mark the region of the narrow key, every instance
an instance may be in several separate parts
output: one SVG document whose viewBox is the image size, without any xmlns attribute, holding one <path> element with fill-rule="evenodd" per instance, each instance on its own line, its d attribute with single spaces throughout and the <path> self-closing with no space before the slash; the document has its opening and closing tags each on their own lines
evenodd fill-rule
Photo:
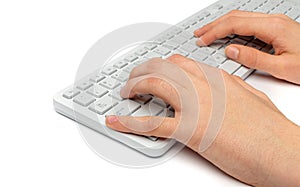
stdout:
<svg viewBox="0 0 300 187">
<path fill-rule="evenodd" d="M 208 55 L 209 55 L 213 54 L 216 50 L 214 48 L 208 47 L 200 47 L 198 50 L 199 53 L 204 53 Z"/>
<path fill-rule="evenodd" d="M 115 63 L 114 66 L 116 68 L 120 69 L 128 65 L 129 64 L 125 61 L 119 61 Z"/>
<path fill-rule="evenodd" d="M 213 67 L 218 67 L 219 65 L 219 63 L 215 60 L 216 59 L 211 56 L 207 58 L 204 62 L 204 63 L 209 65 Z"/>
<path fill-rule="evenodd" d="M 153 42 L 146 44 L 145 47 L 146 49 L 151 50 L 155 49 L 157 46 L 158 45 Z"/>
<path fill-rule="evenodd" d="M 133 70 L 132 69 L 136 67 L 136 65 L 135 64 L 131 64 L 127 66 L 123 69 L 123 70 L 128 73 L 129 73 Z"/>
<path fill-rule="evenodd" d="M 132 62 L 138 59 L 138 57 L 134 54 L 130 55 L 129 54 L 126 58 L 125 56 L 125 60 L 129 62 Z"/>
<path fill-rule="evenodd" d="M 109 77 L 106 78 L 100 82 L 100 85 L 104 87 L 109 89 L 113 89 L 120 85 L 120 83 L 116 81 L 116 80 Z"/>
<path fill-rule="evenodd" d="M 235 62 L 231 60 L 229 60 L 225 61 L 222 65 L 221 64 L 219 68 L 220 68 L 224 70 L 230 74 L 234 73 L 240 66 L 241 68 L 241 64 Z"/>
<path fill-rule="evenodd" d="M 218 53 L 214 53 L 212 57 L 213 57 L 218 64 L 221 64 L 227 59 L 225 55 L 217 52 Z"/>
<path fill-rule="evenodd" d="M 169 41 L 168 41 L 164 44 L 163 45 L 163 46 L 172 50 L 173 50 L 179 47 L 179 44 L 171 40 Z"/>
<path fill-rule="evenodd" d="M 245 79 L 253 70 L 250 69 L 244 66 L 242 66 L 233 74 L 240 77 L 243 79 Z"/>
<path fill-rule="evenodd" d="M 107 66 L 109 67 L 104 67 L 102 71 L 102 73 L 106 75 L 110 75 L 117 71 L 117 69 L 113 67 Z"/>
<path fill-rule="evenodd" d="M 75 88 L 70 88 L 72 89 L 69 89 L 63 93 L 63 97 L 68 98 L 66 99 L 71 99 L 80 93 L 80 91 L 79 90 Z"/>
<path fill-rule="evenodd" d="M 145 105 L 142 105 L 137 111 L 132 114 L 132 116 L 156 116 L 162 112 L 163 110 L 164 109 L 160 106 L 151 102 Z"/>
<path fill-rule="evenodd" d="M 90 78 L 89 80 L 95 83 L 97 83 L 104 79 L 106 77 L 103 75 L 97 74 L 93 74 Z"/>
<path fill-rule="evenodd" d="M 89 105 L 95 101 L 96 99 L 90 95 L 89 95 L 85 93 L 82 93 L 80 94 L 75 97 L 74 97 L 73 101 L 78 104 L 85 107 Z"/>
<path fill-rule="evenodd" d="M 114 107 L 109 114 L 110 115 L 126 116 L 129 115 L 134 112 L 139 108 L 140 108 L 140 104 L 135 102 L 136 101 L 129 100 L 125 100 L 123 101 Z"/>
<path fill-rule="evenodd" d="M 208 57 L 207 54 L 198 52 L 197 51 L 195 52 L 189 56 L 191 58 L 199 62 L 201 62 L 207 58 Z"/>
<path fill-rule="evenodd" d="M 86 80 L 82 80 L 84 81 L 80 81 L 79 84 L 78 82 L 76 87 L 81 90 L 83 91 L 87 89 L 93 85 L 90 81 Z"/>
<path fill-rule="evenodd" d="M 143 48 L 142 48 L 138 50 L 134 53 L 140 56 L 142 56 L 148 52 L 147 49 Z"/>
<path fill-rule="evenodd" d="M 116 73 L 111 76 L 113 78 L 122 82 L 127 81 L 129 77 L 129 74 L 125 72 L 121 71 L 120 71 Z"/>
<path fill-rule="evenodd" d="M 180 47 L 180 49 L 185 51 L 189 53 L 192 53 L 198 49 L 199 48 L 195 45 L 189 44 L 191 43 L 188 43 L 184 44 L 184 45 Z"/>
<path fill-rule="evenodd" d="M 107 93 L 109 92 L 104 88 L 98 85 L 95 85 L 91 87 L 87 90 L 87 93 L 95 97 L 99 98 L 103 96 Z"/>
<path fill-rule="evenodd" d="M 173 41 L 179 44 L 180 45 L 185 43 L 185 41 L 186 43 L 188 39 L 185 38 L 181 36 L 177 36 L 175 37 L 170 41 Z"/>
<path fill-rule="evenodd" d="M 168 55 L 171 51 L 169 49 L 162 46 L 161 46 L 157 48 L 153 51 L 164 56 Z"/>
<path fill-rule="evenodd" d="M 102 98 L 90 106 L 89 109 L 101 115 L 102 115 L 112 108 L 114 106 L 118 104 L 118 102 L 110 97 L 108 96 L 106 96 Z"/>
<path fill-rule="evenodd" d="M 116 88 L 112 90 L 112 91 L 109 95 L 114 98 L 120 101 L 123 101 L 125 99 L 120 96 L 120 91 L 122 88 L 122 86 L 120 86 Z"/>
<path fill-rule="evenodd" d="M 150 59 L 157 57 L 162 57 L 162 55 L 155 52 L 151 52 L 147 53 L 144 57 Z"/>
</svg>

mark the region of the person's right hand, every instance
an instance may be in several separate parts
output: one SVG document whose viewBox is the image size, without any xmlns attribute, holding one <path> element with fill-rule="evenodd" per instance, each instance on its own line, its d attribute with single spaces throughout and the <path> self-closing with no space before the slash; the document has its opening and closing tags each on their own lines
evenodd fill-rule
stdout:
<svg viewBox="0 0 300 187">
<path fill-rule="evenodd" d="M 199 29 L 194 32 L 195 36 L 199 38 L 197 44 L 201 46 L 209 45 L 216 40 L 227 36 L 231 34 L 235 34 L 247 36 L 254 36 L 267 43 L 272 45 L 275 50 L 275 55 L 268 54 L 246 46 L 233 44 L 228 46 L 225 51 L 226 55 L 230 58 L 248 67 L 265 71 L 278 78 L 283 79 L 300 85 L 300 24 L 296 22 L 287 16 L 279 14 L 274 14 L 272 15 L 268 14 L 239 11 L 236 10 L 229 13 L 209 24 Z"/>
</svg>

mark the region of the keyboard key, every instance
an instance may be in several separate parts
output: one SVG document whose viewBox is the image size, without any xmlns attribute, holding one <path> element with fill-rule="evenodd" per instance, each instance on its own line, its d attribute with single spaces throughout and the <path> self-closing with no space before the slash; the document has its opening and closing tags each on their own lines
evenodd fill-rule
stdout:
<svg viewBox="0 0 300 187">
<path fill-rule="evenodd" d="M 120 96 L 120 91 L 123 86 L 122 85 L 118 87 L 112 90 L 112 91 L 109 95 L 114 98 L 120 101 L 123 101 L 125 99 Z"/>
<path fill-rule="evenodd" d="M 140 56 L 142 56 L 148 52 L 148 50 L 144 48 L 142 48 L 138 50 L 134 53 Z"/>
<path fill-rule="evenodd" d="M 162 99 L 155 97 L 154 97 L 152 101 L 152 102 L 161 106 L 165 108 L 166 107 L 169 105 L 162 100 Z"/>
<path fill-rule="evenodd" d="M 180 49 L 185 51 L 189 53 L 192 53 L 198 49 L 199 47 L 196 46 L 196 45 L 188 43 L 184 44 L 184 45 L 180 47 Z"/>
<path fill-rule="evenodd" d="M 145 47 L 146 49 L 151 50 L 155 49 L 157 46 L 158 45 L 153 43 L 155 42 L 152 42 L 145 45 Z"/>
<path fill-rule="evenodd" d="M 96 99 L 90 95 L 89 95 L 85 93 L 82 93 L 80 94 L 75 97 L 74 97 L 73 101 L 78 104 L 85 107 L 89 105 L 95 101 Z"/>
<path fill-rule="evenodd" d="M 158 105 L 153 103 L 154 102 L 151 102 L 145 105 L 142 105 L 137 111 L 132 114 L 132 116 L 156 116 L 162 112 L 163 110 L 163 108 L 162 107 Z"/>
<path fill-rule="evenodd" d="M 252 43 L 248 43 L 247 46 L 250 47 L 254 48 L 258 50 L 260 50 L 262 47 L 256 44 L 251 42 Z"/>
<path fill-rule="evenodd" d="M 171 40 L 172 41 L 168 41 L 164 44 L 162 45 L 165 47 L 172 50 L 177 49 L 179 46 L 179 44 Z"/>
<path fill-rule="evenodd" d="M 95 83 L 97 83 L 104 79 L 106 77 L 104 75 L 94 74 L 90 77 L 90 79 L 89 80 Z"/>
<path fill-rule="evenodd" d="M 100 85 L 104 87 L 109 89 L 113 89 L 120 85 L 120 83 L 114 79 L 109 77 L 106 78 L 100 82 Z"/>
<path fill-rule="evenodd" d="M 110 115 L 127 116 L 134 112 L 139 108 L 140 108 L 141 105 L 138 103 L 134 101 L 130 100 L 125 100 L 123 101 L 113 108 L 109 113 L 109 115 Z"/>
<path fill-rule="evenodd" d="M 248 68 L 244 66 L 242 66 L 233 74 L 240 77 L 243 79 L 246 78 L 246 77 L 249 73 L 251 70 Z"/>
<path fill-rule="evenodd" d="M 116 68 L 120 69 L 128 65 L 129 64 L 125 61 L 120 61 L 116 62 L 113 66 Z"/>
<path fill-rule="evenodd" d="M 148 53 L 144 56 L 144 57 L 148 59 L 151 59 L 157 57 L 162 57 L 162 55 L 155 52 L 150 52 Z"/>
<path fill-rule="evenodd" d="M 118 102 L 110 97 L 108 96 L 106 96 L 102 98 L 89 107 L 89 109 L 101 115 L 102 115 L 112 108 L 113 107 L 118 104 Z"/>
<path fill-rule="evenodd" d="M 164 56 L 168 55 L 171 51 L 169 49 L 162 46 L 159 47 L 154 50 L 154 52 L 160 54 Z"/>
<path fill-rule="evenodd" d="M 208 55 L 204 53 L 201 53 L 197 51 L 193 53 L 189 56 L 189 57 L 195 60 L 195 61 L 202 62 L 208 57 Z"/>
<path fill-rule="evenodd" d="M 91 87 L 87 90 L 88 95 L 89 94 L 90 94 L 95 97 L 99 98 L 103 96 L 107 93 L 109 92 L 104 88 L 98 85 L 95 85 Z"/>
<path fill-rule="evenodd" d="M 214 58 L 210 56 L 211 57 L 209 57 L 206 59 L 205 59 L 204 63 L 213 67 L 218 67 L 219 65 L 219 64 Z"/>
<path fill-rule="evenodd" d="M 111 67 L 107 66 L 109 67 L 104 67 L 102 71 L 102 73 L 106 75 L 110 75 L 117 71 L 117 69 L 113 67 Z"/>
<path fill-rule="evenodd" d="M 189 53 L 185 51 L 178 49 L 174 51 L 173 54 L 179 54 L 186 57 L 190 54 Z"/>
<path fill-rule="evenodd" d="M 199 53 L 204 53 L 208 55 L 209 55 L 213 54 L 216 50 L 214 48 L 208 47 L 200 47 L 198 50 Z"/>
<path fill-rule="evenodd" d="M 231 60 L 228 60 L 225 62 L 221 65 L 220 65 L 219 69 L 220 68 L 224 70 L 230 74 L 231 74 L 236 71 L 240 66 L 241 68 L 241 64 L 238 63 Z"/>
<path fill-rule="evenodd" d="M 80 91 L 79 90 L 75 88 L 76 89 L 72 88 L 70 89 L 69 89 L 63 93 L 63 97 L 68 98 L 66 99 L 71 99 L 80 93 Z"/>
<path fill-rule="evenodd" d="M 84 81 L 80 81 L 77 85 L 76 87 L 81 90 L 83 91 L 87 89 L 93 85 L 90 81 L 86 80 L 82 80 Z"/>
<path fill-rule="evenodd" d="M 247 43 L 248 42 L 240 38 L 235 38 L 229 42 L 232 44 L 246 45 Z"/>
<path fill-rule="evenodd" d="M 132 62 L 138 59 L 138 58 L 139 57 L 134 54 L 130 55 L 129 54 L 126 58 L 125 56 L 125 60 L 129 62 Z"/>
<path fill-rule="evenodd" d="M 131 64 L 131 65 L 126 66 L 123 70 L 128 73 L 129 73 L 133 70 L 132 69 L 136 67 L 136 65 L 135 64 Z"/>
<path fill-rule="evenodd" d="M 173 41 L 179 44 L 179 45 L 183 44 L 189 40 L 181 36 L 177 36 L 175 37 L 170 41 Z"/>
<path fill-rule="evenodd" d="M 217 52 L 213 54 L 212 57 L 217 63 L 218 61 L 218 64 L 221 64 L 228 58 L 224 55 L 226 54 L 222 54 L 218 52 Z"/>
<path fill-rule="evenodd" d="M 123 82 L 128 80 L 129 76 L 129 74 L 125 72 L 120 71 L 116 73 L 111 76 L 113 78 L 119 81 Z"/>
</svg>

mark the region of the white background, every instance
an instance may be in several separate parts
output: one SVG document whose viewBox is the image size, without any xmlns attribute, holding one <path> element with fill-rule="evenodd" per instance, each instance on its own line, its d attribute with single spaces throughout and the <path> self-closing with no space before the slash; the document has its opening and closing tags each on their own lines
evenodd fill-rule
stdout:
<svg viewBox="0 0 300 187">
<path fill-rule="evenodd" d="M 175 24 L 194 13 L 214 2 L 216 0 L 189 0 L 181 1 L 161 0 L 143 1 L 139 0 L 127 1 L 118 0 L 100 1 L 12 1 L 0 1 L 0 80 L 1 84 L 0 101 L 1 116 L 0 121 L 0 186 L 102 186 L 106 185 L 123 186 L 181 186 L 185 185 L 204 186 L 210 185 L 217 186 L 239 186 L 243 184 L 228 176 L 191 151 L 186 149 L 170 161 L 155 167 L 144 169 L 131 169 L 119 167 L 99 158 L 95 153 L 91 151 L 82 139 L 74 122 L 57 114 L 53 109 L 52 96 L 59 90 L 72 83 L 78 66 L 85 53 L 99 38 L 113 30 L 129 24 L 148 21 Z M 271 97 L 275 98 L 283 111 L 295 121 L 300 122 L 294 108 L 300 105 L 294 101 L 299 93 L 299 88 L 285 83 L 278 83 L 277 87 L 284 86 L 288 91 L 281 93 L 279 87 L 277 92 Z M 254 77 L 248 81 L 256 82 Z M 262 83 L 256 87 L 265 87 Z"/>
</svg>

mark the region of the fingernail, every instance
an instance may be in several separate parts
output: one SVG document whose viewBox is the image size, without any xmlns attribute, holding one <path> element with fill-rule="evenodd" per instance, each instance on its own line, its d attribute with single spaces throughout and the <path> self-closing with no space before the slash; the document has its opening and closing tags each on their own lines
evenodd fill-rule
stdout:
<svg viewBox="0 0 300 187">
<path fill-rule="evenodd" d="M 228 57 L 235 60 L 238 59 L 239 53 L 239 49 L 235 47 L 228 47 L 226 51 Z"/>
<path fill-rule="evenodd" d="M 201 47 L 207 46 L 203 41 L 201 36 L 196 42 L 197 45 Z"/>
<path fill-rule="evenodd" d="M 115 116 L 107 116 L 107 119 L 108 123 L 112 124 L 113 123 L 117 122 L 118 120 L 119 119 Z"/>
</svg>

